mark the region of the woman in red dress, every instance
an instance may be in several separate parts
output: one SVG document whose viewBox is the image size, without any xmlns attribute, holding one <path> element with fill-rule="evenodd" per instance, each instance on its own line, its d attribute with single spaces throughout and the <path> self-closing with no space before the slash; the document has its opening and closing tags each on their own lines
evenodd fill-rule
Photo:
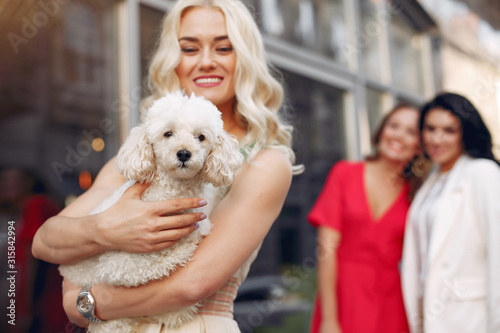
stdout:
<svg viewBox="0 0 500 333">
<path fill-rule="evenodd" d="M 414 174 L 416 170 L 409 164 L 419 150 L 418 109 L 401 105 L 392 110 L 384 119 L 374 137 L 376 155 L 361 162 L 340 161 L 333 166 L 324 187 L 308 217 L 308 221 L 318 229 L 318 256 L 317 261 L 318 291 L 310 332 L 331 333 L 367 333 L 371 332 L 390 333 L 409 332 L 403 302 L 400 281 L 399 263 L 402 255 L 402 247 L 406 216 L 412 195 L 416 190 L 418 179 Z"/>
</svg>

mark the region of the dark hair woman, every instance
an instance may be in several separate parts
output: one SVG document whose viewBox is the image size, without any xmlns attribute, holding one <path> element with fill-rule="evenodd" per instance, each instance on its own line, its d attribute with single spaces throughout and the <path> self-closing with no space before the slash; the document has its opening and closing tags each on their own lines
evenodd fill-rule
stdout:
<svg viewBox="0 0 500 333">
<path fill-rule="evenodd" d="M 404 243 L 402 277 L 404 297 L 411 332 L 496 332 L 500 331 L 500 232 L 500 168 L 492 153 L 491 135 L 475 107 L 465 97 L 451 93 L 442 93 L 423 106 L 420 124 L 423 147 L 435 166 L 414 199 L 410 209 Z"/>
</svg>

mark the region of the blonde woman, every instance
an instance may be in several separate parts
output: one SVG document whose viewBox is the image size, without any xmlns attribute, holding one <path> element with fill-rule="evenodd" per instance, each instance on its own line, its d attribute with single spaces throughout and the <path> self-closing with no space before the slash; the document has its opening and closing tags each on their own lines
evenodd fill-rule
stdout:
<svg viewBox="0 0 500 333">
<path fill-rule="evenodd" d="M 283 97 L 282 87 L 272 75 L 265 59 L 263 44 L 259 31 L 249 11 L 239 0 L 183 0 L 177 2 L 165 19 L 160 42 L 150 68 L 150 87 L 153 95 L 145 100 L 145 105 L 166 93 L 179 88 L 203 96 L 213 102 L 221 111 L 225 129 L 238 138 L 247 158 L 227 194 L 209 216 L 214 224 L 211 234 L 202 241 L 193 258 L 186 267 L 177 271 L 168 278 L 135 288 L 125 288 L 96 285 L 90 290 L 95 302 L 95 317 L 101 320 L 154 314 L 170 311 L 203 301 L 197 317 L 177 330 L 168 329 L 159 325 L 144 326 L 143 332 L 240 332 L 232 316 L 232 309 L 238 286 L 245 278 L 263 240 L 281 210 L 291 182 L 292 174 L 301 172 L 301 166 L 293 166 L 295 157 L 291 147 L 291 128 L 282 121 L 278 113 Z M 142 202 L 139 198 L 146 185 L 135 184 L 110 210 L 94 216 L 87 216 L 94 206 L 121 185 L 124 181 L 111 160 L 101 171 L 92 187 L 57 216 L 48 220 L 35 236 L 33 252 L 36 257 L 58 264 L 75 262 L 94 254 L 115 249 L 136 252 L 149 252 L 168 247 L 195 228 L 195 223 L 204 217 L 199 214 L 171 215 L 181 210 L 207 204 L 202 198 L 194 198 L 156 202 Z M 82 327 L 89 323 L 74 307 L 80 289 L 65 281 L 64 291 L 64 307 L 71 321 Z"/>
</svg>

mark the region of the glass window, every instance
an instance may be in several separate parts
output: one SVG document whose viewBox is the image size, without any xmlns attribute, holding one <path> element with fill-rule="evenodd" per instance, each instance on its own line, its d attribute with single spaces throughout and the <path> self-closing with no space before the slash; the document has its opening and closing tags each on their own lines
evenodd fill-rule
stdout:
<svg viewBox="0 0 500 333">
<path fill-rule="evenodd" d="M 345 17 L 346 17 L 344 5 L 344 1 L 340 0 L 333 0 L 331 1 L 315 1 L 317 4 L 319 31 L 318 36 L 319 34 L 318 50 L 322 53 L 331 56 L 337 61 L 343 64 L 347 64 L 348 61 L 344 46 L 348 43 L 347 38 L 347 25 Z"/>
<path fill-rule="evenodd" d="M 358 41 L 358 46 L 361 53 L 361 65 L 363 73 L 375 79 L 381 79 L 381 40 L 383 37 L 387 28 L 387 21 L 389 18 L 389 14 L 381 5 L 378 0 L 360 0 L 360 30 L 356 37 Z"/>
<path fill-rule="evenodd" d="M 319 165 L 325 164 L 330 166 L 335 161 L 341 158 L 345 155 L 345 130 L 343 112 L 344 107 L 343 96 L 343 92 L 335 88 L 293 73 L 284 71 L 286 95 L 289 103 L 292 107 L 293 117 L 294 123 L 296 127 L 295 134 L 297 138 L 298 146 L 295 148 L 300 159 L 306 166 Z"/>
<path fill-rule="evenodd" d="M 1 30 L 9 32 L 9 38 L 2 38 L 0 48 L 2 55 L 0 90 L 1 121 L 0 126 L 0 165 L 13 165 L 34 171 L 62 199 L 69 195 L 78 195 L 89 186 L 89 174 L 93 179 L 104 163 L 117 152 L 119 133 L 119 116 L 118 111 L 116 34 L 113 1 L 83 0 L 62 3 L 55 1 L 48 3 L 38 1 L 6 2 L 1 10 L 10 13 L 9 20 L 0 20 Z"/>
<path fill-rule="evenodd" d="M 370 139 L 373 134 L 377 128 L 382 117 L 383 113 L 382 105 L 383 99 L 382 101 L 383 96 L 381 92 L 373 89 L 367 88 L 366 91 L 366 104 L 367 108 L 368 118 L 370 133 Z"/>
<path fill-rule="evenodd" d="M 147 96 L 147 85 L 146 85 L 150 61 L 153 54 L 156 49 L 160 36 L 162 22 L 165 12 L 143 5 L 140 5 L 140 29 L 141 63 L 141 75 L 142 81 L 140 81 L 146 83 L 142 85 L 142 97 Z"/>
<path fill-rule="evenodd" d="M 329 170 L 334 163 L 346 156 L 346 138 L 344 116 L 344 92 L 335 88 L 293 73 L 284 71 L 286 95 L 291 106 L 292 120 L 295 127 L 294 136 L 294 148 L 297 154 L 298 162 L 305 165 L 307 172 L 294 178 L 291 191 L 286 202 L 300 205 L 302 209 L 309 209 L 322 187 Z M 299 199 L 300 195 L 311 194 L 306 198 Z M 304 200 L 309 202 L 304 205 Z M 288 205 L 287 209 L 292 208 Z"/>
<path fill-rule="evenodd" d="M 273 35 L 280 36 L 284 34 L 285 29 L 285 25 L 281 14 L 280 5 L 277 0 L 259 0 L 260 8 L 259 13 L 261 13 L 261 24 L 264 31 L 268 33 Z"/>
<path fill-rule="evenodd" d="M 392 50 L 391 59 L 394 84 L 410 91 L 419 92 L 423 92 L 422 75 L 423 72 L 421 39 L 419 34 L 409 23 L 409 22 L 399 15 L 392 15 L 391 24 L 391 38 Z"/>
<path fill-rule="evenodd" d="M 252 266 L 252 273 L 273 271 L 281 264 L 279 260 L 290 261 L 296 261 L 301 254 L 297 252 L 290 252 L 290 242 L 287 237 L 301 237 L 297 242 L 302 242 L 307 230 L 311 232 L 307 223 L 304 223 L 307 215 L 324 185 L 328 173 L 335 162 L 346 157 L 346 136 L 344 122 L 344 92 L 331 86 L 322 83 L 297 74 L 282 70 L 284 81 L 287 110 L 291 122 L 294 126 L 294 149 L 297 155 L 297 162 L 305 165 L 306 172 L 293 178 L 291 187 L 280 215 L 272 229 L 287 233 L 285 238 L 272 231 L 266 238 L 262 246 L 261 253 L 267 253 L 259 256 Z M 289 230 L 298 228 L 299 234 L 293 234 Z M 283 254 L 280 258 L 276 253 Z"/>
<path fill-rule="evenodd" d="M 347 64 L 347 55 L 344 49 L 346 44 L 347 36 L 344 4 L 343 0 L 322 1 L 312 0 L 255 0 L 256 12 L 261 14 L 257 18 L 264 32 L 316 52 L 333 58 L 340 63 Z"/>
</svg>

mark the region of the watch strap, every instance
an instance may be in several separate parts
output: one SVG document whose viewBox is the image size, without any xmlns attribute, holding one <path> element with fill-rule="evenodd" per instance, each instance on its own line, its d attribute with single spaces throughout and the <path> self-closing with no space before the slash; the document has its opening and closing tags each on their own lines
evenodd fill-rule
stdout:
<svg viewBox="0 0 500 333">
<path fill-rule="evenodd" d="M 83 317 L 91 322 L 95 323 L 99 322 L 103 322 L 104 321 L 98 318 L 92 313 L 85 313 L 87 314 L 82 314 Z"/>
<path fill-rule="evenodd" d="M 92 311 L 90 312 L 81 312 L 78 306 L 78 298 L 77 301 L 77 308 L 78 310 L 84 318 L 94 323 L 102 322 L 104 321 L 100 319 L 95 316 L 95 299 L 91 293 L 90 290 L 90 286 L 83 286 L 79 293 L 79 297 L 86 294 L 91 298 L 93 302 L 92 307 Z"/>
</svg>

